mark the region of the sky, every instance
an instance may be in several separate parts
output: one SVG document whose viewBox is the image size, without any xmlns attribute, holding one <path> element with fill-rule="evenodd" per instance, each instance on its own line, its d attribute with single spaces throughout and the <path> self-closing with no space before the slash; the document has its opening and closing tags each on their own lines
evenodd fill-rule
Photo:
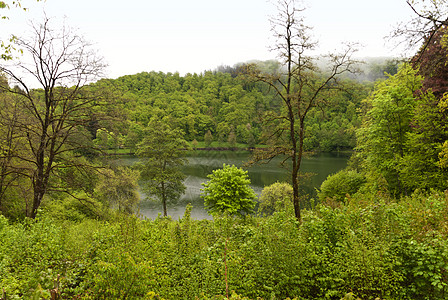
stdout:
<svg viewBox="0 0 448 300">
<path fill-rule="evenodd" d="M 5 35 L 12 34 L 22 36 L 30 33 L 30 19 L 35 23 L 41 22 L 45 16 L 52 18 L 56 27 L 63 22 L 84 36 L 105 59 L 108 65 L 106 76 L 112 78 L 147 71 L 178 72 L 182 75 L 189 73 L 200 73 L 208 70 L 212 70 L 221 65 L 233 65 L 245 61 L 275 59 L 276 55 L 268 49 L 274 43 L 270 29 L 269 17 L 276 14 L 276 7 L 268 0 L 129 0 L 125 1 L 109 0 L 48 0 L 38 3 L 32 0 L 22 0 L 22 4 L 30 9 L 25 12 L 15 9 L 8 11 L 9 20 L 0 20 L 2 28 L 0 37 L 5 40 Z M 362 45 L 357 55 L 363 57 L 400 56 L 400 52 L 384 39 L 398 22 L 409 20 L 413 14 L 405 0 L 308 0 L 304 14 L 306 25 L 311 26 L 314 38 L 319 41 L 319 53 L 335 52 L 345 42 L 356 42 Z"/>
</svg>

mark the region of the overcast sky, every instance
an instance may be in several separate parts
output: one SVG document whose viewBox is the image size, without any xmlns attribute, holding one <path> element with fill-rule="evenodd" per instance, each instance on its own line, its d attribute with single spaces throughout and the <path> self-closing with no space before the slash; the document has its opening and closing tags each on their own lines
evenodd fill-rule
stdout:
<svg viewBox="0 0 448 300">
<path fill-rule="evenodd" d="M 31 0 L 23 0 L 24 5 L 31 9 L 27 12 L 12 10 L 8 12 L 10 20 L 1 20 L 2 31 L 1 37 L 12 33 L 20 36 L 29 32 L 29 19 L 39 23 L 43 18 L 44 12 L 49 17 L 55 17 L 57 22 L 61 22 L 66 16 L 66 24 L 77 29 L 102 54 L 109 65 L 107 75 L 111 78 L 146 71 L 155 71 L 189 73 L 197 73 L 214 69 L 220 65 L 232 65 L 250 60 L 265 60 L 275 58 L 275 54 L 267 50 L 272 41 L 268 16 L 275 14 L 275 6 L 265 0 L 129 0 L 125 1 L 107 0 L 49 0 L 37 3 Z M 359 56 L 399 56 L 400 52 L 394 50 L 390 44 L 386 44 L 384 38 L 398 22 L 410 19 L 412 12 L 403 0 L 309 0 L 305 3 L 308 8 L 305 12 L 306 24 L 313 27 L 313 34 L 320 43 L 320 52 L 334 51 L 344 42 L 358 42 L 365 46 L 359 50 Z"/>
</svg>

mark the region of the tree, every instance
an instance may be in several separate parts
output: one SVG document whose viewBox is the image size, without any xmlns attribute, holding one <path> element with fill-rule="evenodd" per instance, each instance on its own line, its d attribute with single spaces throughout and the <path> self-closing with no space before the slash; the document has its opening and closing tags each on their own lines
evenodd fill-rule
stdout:
<svg viewBox="0 0 448 300">
<path fill-rule="evenodd" d="M 358 143 L 356 156 L 363 161 L 361 170 L 365 173 L 370 185 L 386 181 L 388 192 L 395 197 L 409 194 L 416 189 L 445 189 L 447 182 L 446 168 L 439 163 L 444 143 L 448 138 L 448 102 L 446 98 L 439 99 L 429 90 L 425 91 L 422 87 L 423 77 L 408 64 L 404 64 L 400 69 L 398 73 L 387 80 L 377 84 L 372 95 L 367 101 L 371 106 L 363 119 L 362 127 L 357 131 Z"/>
<path fill-rule="evenodd" d="M 441 98 L 444 93 L 448 91 L 447 85 L 448 81 L 447 71 L 448 45 L 448 0 L 405 0 L 414 13 L 412 20 L 400 23 L 391 36 L 394 38 L 401 39 L 401 43 L 406 43 L 408 48 L 413 51 L 418 47 L 419 48 L 416 54 L 412 56 L 411 61 L 414 67 L 419 69 L 419 74 L 424 76 L 423 91 L 431 89 L 437 98 Z"/>
<path fill-rule="evenodd" d="M 405 0 L 414 14 L 414 16 L 411 20 L 400 23 L 391 35 L 391 38 L 398 38 L 401 43 L 405 43 L 409 49 L 413 50 L 416 46 L 421 48 L 421 52 L 424 52 L 428 45 L 432 44 L 436 34 L 443 27 L 448 26 L 448 0 Z"/>
<path fill-rule="evenodd" d="M 417 188 L 426 190 L 435 189 L 445 190 L 448 186 L 448 175 L 447 168 L 439 163 L 440 157 L 443 153 L 443 145 L 448 139 L 448 99 L 446 96 L 439 99 L 429 90 L 424 93 L 419 93 L 416 99 L 417 104 L 415 108 L 411 125 L 412 130 L 407 136 L 407 151 L 400 165 L 401 176 L 405 185 L 409 188 L 413 190 Z"/>
<path fill-rule="evenodd" d="M 293 200 L 296 219 L 301 219 L 299 196 L 299 174 L 304 150 L 305 128 L 305 121 L 310 111 L 316 107 L 323 107 L 334 89 L 338 88 L 339 83 L 338 76 L 346 72 L 353 72 L 355 61 L 351 59 L 354 49 L 350 44 L 339 54 L 331 54 L 326 57 L 330 69 L 320 72 L 317 68 L 311 55 L 316 46 L 309 33 L 310 28 L 306 26 L 300 14 L 304 9 L 299 7 L 295 0 L 278 0 L 278 15 L 271 19 L 272 31 L 277 41 L 272 49 L 278 52 L 279 58 L 283 67 L 278 72 L 271 74 L 261 72 L 256 65 L 246 65 L 246 73 L 253 79 L 267 83 L 276 93 L 283 103 L 282 109 L 278 112 L 269 114 L 265 120 L 271 123 L 269 127 L 275 129 L 267 137 L 267 143 L 271 146 L 269 151 L 257 151 L 254 161 L 269 160 L 276 156 L 285 156 L 291 163 L 291 180 L 293 188 Z"/>
<path fill-rule="evenodd" d="M 100 181 L 95 188 L 96 192 L 96 197 L 101 201 L 109 208 L 116 208 L 120 211 L 128 213 L 134 213 L 136 206 L 140 199 L 138 192 L 138 179 L 139 175 L 137 171 L 124 167 L 118 167 L 114 169 L 104 169 L 101 173 L 101 177 Z"/>
<path fill-rule="evenodd" d="M 414 13 L 414 17 L 411 21 L 400 25 L 393 36 L 401 38 L 413 50 L 415 46 L 420 47 L 416 54 L 412 57 L 411 62 L 413 66 L 423 78 L 422 86 L 415 94 L 416 106 L 411 124 L 412 130 L 407 136 L 407 152 L 400 163 L 400 172 L 404 182 L 410 189 L 429 189 L 433 188 L 445 189 L 447 185 L 447 177 L 446 166 L 440 163 L 440 157 L 443 156 L 444 144 L 448 138 L 447 130 L 448 118 L 447 102 L 448 82 L 447 70 L 448 48 L 448 2 L 444 0 L 406 0 L 408 4 Z"/>
<path fill-rule="evenodd" d="M 440 153 L 439 154 L 439 160 L 438 165 L 443 168 L 447 168 L 448 170 L 448 139 L 447 142 L 446 140 L 442 146 L 442 149 Z"/>
<path fill-rule="evenodd" d="M 211 143 L 213 142 L 213 138 L 212 134 L 210 130 L 207 130 L 207 131 L 204 136 L 204 141 L 206 146 L 209 147 L 210 147 Z"/>
<path fill-rule="evenodd" d="M 99 128 L 96 132 L 96 137 L 93 141 L 96 146 L 102 149 L 106 149 L 104 150 L 111 149 L 113 144 L 112 142 L 113 138 L 112 133 L 113 135 L 113 133 L 104 128 Z"/>
<path fill-rule="evenodd" d="M 368 99 L 370 108 L 364 117 L 362 126 L 357 132 L 358 141 L 357 150 L 364 161 L 365 172 L 370 174 L 370 179 L 377 181 L 379 175 L 387 181 L 389 192 L 395 196 L 408 193 L 406 187 L 403 183 L 400 165 L 401 161 L 408 152 L 408 136 L 412 129 L 411 123 L 416 105 L 414 93 L 421 88 L 422 77 L 408 64 L 402 66 L 397 74 L 388 78 L 390 79 L 378 83 L 371 97 Z"/>
<path fill-rule="evenodd" d="M 12 199 L 6 195 L 7 191 L 11 189 L 17 182 L 20 177 L 20 166 L 15 158 L 20 149 L 27 146 L 21 138 L 22 135 L 17 125 L 19 121 L 19 117 L 21 109 L 18 104 L 17 97 L 2 90 L 0 93 L 0 210 L 4 215 L 9 210 L 6 206 L 5 202 L 6 198 Z M 6 82 L 1 85 L 6 88 L 8 86 Z"/>
<path fill-rule="evenodd" d="M 249 187 L 250 181 L 246 171 L 233 165 L 232 166 L 224 164 L 222 169 L 215 170 L 210 174 L 208 175 L 209 181 L 203 184 L 204 188 L 202 190 L 201 196 L 204 200 L 205 206 L 208 210 L 210 214 L 215 215 L 224 214 L 245 216 L 244 215 L 252 212 L 255 205 L 256 195 L 252 188 Z"/>
<path fill-rule="evenodd" d="M 284 182 L 277 182 L 265 187 L 262 191 L 259 200 L 259 205 L 258 212 L 261 216 L 263 214 L 270 215 L 275 212 L 293 210 L 292 202 L 293 192 L 292 186 L 288 183 Z"/>
<path fill-rule="evenodd" d="M 188 144 L 183 138 L 184 134 L 181 130 L 171 128 L 169 124 L 157 118 L 154 118 L 150 120 L 145 132 L 143 141 L 137 145 L 137 154 L 142 161 L 137 167 L 141 173 L 141 178 L 143 189 L 149 196 L 154 196 L 162 201 L 163 211 L 163 215 L 167 217 L 167 201 L 176 201 L 185 192 L 185 186 L 183 182 L 185 177 L 180 168 L 187 160 L 183 157 L 184 150 L 188 148 Z"/>
<path fill-rule="evenodd" d="M 425 47 L 422 47 L 418 52 L 411 60 L 413 67 L 418 70 L 419 75 L 423 76 L 423 84 L 422 91 L 423 93 L 429 90 L 439 99 L 448 91 L 448 67 L 447 63 L 448 55 L 448 27 L 445 26 L 438 29 L 431 38 L 431 42 L 425 40 Z"/>
<path fill-rule="evenodd" d="M 86 133 L 85 127 L 89 121 L 89 114 L 99 98 L 83 90 L 84 86 L 101 75 L 105 65 L 102 60 L 81 37 L 65 26 L 57 31 L 51 30 L 50 19 L 45 19 L 41 25 L 33 25 L 33 37 L 29 39 L 18 38 L 14 44 L 23 50 L 25 57 L 20 61 L 6 61 L 0 68 L 2 72 L 6 74 L 13 88 L 6 86 L 1 86 L 2 90 L 16 96 L 16 104 L 20 109 L 20 115 L 14 125 L 20 135 L 17 139 L 22 142 L 23 148 L 13 154 L 15 160 L 20 162 L 21 168 L 17 171 L 20 175 L 29 179 L 34 194 L 31 203 L 26 209 L 26 215 L 34 219 L 44 197 L 49 191 L 58 191 L 57 187 L 51 185 L 51 178 L 61 169 L 72 167 L 80 167 L 71 162 L 66 153 L 77 151 L 85 147 Z M 31 89 L 32 85 L 38 85 L 40 89 Z"/>
<path fill-rule="evenodd" d="M 235 147 L 236 143 L 236 135 L 233 129 L 232 129 L 228 136 L 227 142 L 228 142 L 231 147 Z"/>
</svg>

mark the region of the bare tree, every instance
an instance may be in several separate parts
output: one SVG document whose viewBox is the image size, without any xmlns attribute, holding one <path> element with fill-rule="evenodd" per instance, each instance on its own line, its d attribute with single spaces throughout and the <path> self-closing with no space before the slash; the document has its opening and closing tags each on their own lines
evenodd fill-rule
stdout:
<svg viewBox="0 0 448 300">
<path fill-rule="evenodd" d="M 398 41 L 398 43 L 405 44 L 406 48 L 415 53 L 416 47 L 422 47 L 420 53 L 423 53 L 428 46 L 433 42 L 436 33 L 443 27 L 448 25 L 448 0 L 406 0 L 406 2 L 414 14 L 414 17 L 410 20 L 405 22 L 401 22 L 392 33 L 390 37 Z"/>
<path fill-rule="evenodd" d="M 251 78 L 268 84 L 275 92 L 284 104 L 279 112 L 272 112 L 266 119 L 274 129 L 267 137 L 267 141 L 270 146 L 269 150 L 255 151 L 254 161 L 269 160 L 277 156 L 285 156 L 284 162 L 291 161 L 291 180 L 293 188 L 293 201 L 296 218 L 301 219 L 299 191 L 299 175 L 304 149 L 303 144 L 305 137 L 305 121 L 308 114 L 314 107 L 323 107 L 327 102 L 333 90 L 339 88 L 338 76 L 344 73 L 353 71 L 356 62 L 351 58 L 355 50 L 352 45 L 347 45 L 346 49 L 340 54 L 331 54 L 326 57 L 329 68 L 324 71 L 318 70 L 314 63 L 315 59 L 311 55 L 317 44 L 312 40 L 310 32 L 311 28 L 306 26 L 301 15 L 305 8 L 299 7 L 297 1 L 291 0 L 278 0 L 278 15 L 271 18 L 272 30 L 276 42 L 272 48 L 277 54 L 283 67 L 275 74 L 269 74 L 261 72 L 256 65 L 248 65 L 246 71 Z"/>
<path fill-rule="evenodd" d="M 32 206 L 26 209 L 26 215 L 31 218 L 35 217 L 45 194 L 53 188 L 50 183 L 52 176 L 56 174 L 58 170 L 70 167 L 78 167 L 70 158 L 74 155 L 66 155 L 83 147 L 83 143 L 86 123 L 90 120 L 91 109 L 99 98 L 91 95 L 83 89 L 85 85 L 101 76 L 105 65 L 102 59 L 94 51 L 90 50 L 90 45 L 70 29 L 65 26 L 55 32 L 50 25 L 50 21 L 47 17 L 41 25 L 33 25 L 33 37 L 29 39 L 17 39 L 16 44 L 19 49 L 23 49 L 24 57 L 18 62 L 10 61 L 0 66 L 0 70 L 8 77 L 10 84 L 1 86 L 0 88 L 8 93 L 15 95 L 21 116 L 16 119 L 14 125 L 15 132 L 19 132 L 23 142 L 21 151 L 11 152 L 15 161 L 21 162 L 20 175 L 26 177 L 30 180 L 33 192 Z M 39 89 L 34 89 L 36 84 Z"/>
</svg>

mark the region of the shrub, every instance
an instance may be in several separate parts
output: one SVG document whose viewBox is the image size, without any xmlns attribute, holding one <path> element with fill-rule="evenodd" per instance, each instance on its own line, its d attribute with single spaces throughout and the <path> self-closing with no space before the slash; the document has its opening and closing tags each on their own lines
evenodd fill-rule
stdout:
<svg viewBox="0 0 448 300">
<path fill-rule="evenodd" d="M 323 201 L 329 198 L 341 202 L 343 202 L 347 194 L 351 195 L 357 192 L 360 188 L 365 182 L 364 176 L 352 170 L 342 170 L 337 173 L 330 175 L 322 184 L 318 192 L 318 196 L 319 200 Z"/>
<path fill-rule="evenodd" d="M 291 185 L 287 183 L 283 182 L 277 182 L 268 186 L 263 189 L 259 199 L 259 204 L 258 213 L 261 215 L 270 215 L 275 212 L 284 211 L 292 211 L 293 207 L 292 202 L 293 193 L 293 189 Z"/>
<path fill-rule="evenodd" d="M 246 171 L 233 165 L 232 166 L 224 164 L 222 169 L 213 170 L 212 174 L 208 175 L 209 181 L 203 184 L 204 187 L 202 195 L 206 207 L 211 215 L 219 215 L 225 213 L 231 215 L 239 215 L 241 216 L 252 212 L 255 205 L 256 195 L 252 188 L 249 187 L 250 181 Z"/>
</svg>

